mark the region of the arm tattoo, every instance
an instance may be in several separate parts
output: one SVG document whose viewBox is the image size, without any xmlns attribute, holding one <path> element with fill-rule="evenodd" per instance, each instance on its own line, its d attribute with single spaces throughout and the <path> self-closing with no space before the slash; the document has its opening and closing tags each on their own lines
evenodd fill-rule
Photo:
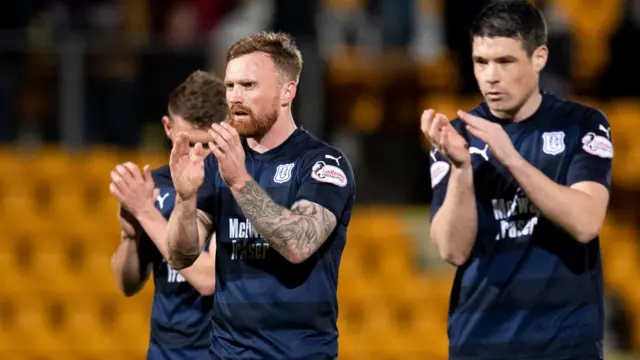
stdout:
<svg viewBox="0 0 640 360">
<path fill-rule="evenodd" d="M 303 262 L 317 250 L 332 232 L 336 225 L 336 216 L 325 208 L 312 202 L 304 200 L 296 202 L 290 210 L 275 203 L 269 196 L 253 179 L 246 182 L 243 188 L 235 194 L 236 200 L 246 216 L 264 240 L 284 257 L 292 262 Z"/>
</svg>

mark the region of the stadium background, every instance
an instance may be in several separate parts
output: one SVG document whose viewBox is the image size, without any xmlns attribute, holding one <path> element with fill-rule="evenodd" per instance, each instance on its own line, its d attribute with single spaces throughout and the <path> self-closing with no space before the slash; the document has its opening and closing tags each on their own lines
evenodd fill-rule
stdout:
<svg viewBox="0 0 640 360">
<path fill-rule="evenodd" d="M 266 29 L 284 30 L 296 36 L 306 62 L 296 106 L 296 119 L 309 130 L 342 149 L 351 159 L 358 180 L 357 203 L 340 272 L 340 359 L 446 359 L 446 318 L 452 269 L 439 260 L 428 238 L 428 206 L 430 195 L 428 158 L 418 125 L 422 109 L 432 106 L 452 117 L 457 108 L 471 108 L 479 101 L 470 65 L 466 26 L 487 0 L 66 0 L 22 0 L 5 2 L 0 8 L 0 280 L 0 358 L 26 360 L 83 359 L 144 359 L 153 286 L 151 282 L 138 297 L 126 298 L 116 291 L 109 264 L 119 240 L 115 201 L 108 194 L 109 172 L 117 162 L 128 160 L 157 166 L 168 162 L 168 145 L 160 124 L 169 91 L 196 68 L 220 71 L 225 49 L 243 35 Z M 640 147 L 635 145 L 640 114 L 640 0 L 550 0 L 536 2 L 543 8 L 549 22 L 551 58 L 542 78 L 544 89 L 603 109 L 610 118 L 616 150 L 612 199 L 602 238 L 607 295 L 607 353 L 631 359 L 640 348 L 640 250 L 638 246 L 640 182 Z"/>
</svg>

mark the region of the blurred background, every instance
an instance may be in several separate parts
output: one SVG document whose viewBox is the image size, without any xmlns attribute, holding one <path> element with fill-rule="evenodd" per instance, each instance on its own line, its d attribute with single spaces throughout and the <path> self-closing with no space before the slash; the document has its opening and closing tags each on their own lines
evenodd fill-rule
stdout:
<svg viewBox="0 0 640 360">
<path fill-rule="evenodd" d="M 159 166 L 167 163 L 169 147 L 160 123 L 169 92 L 195 69 L 207 69 L 223 75 L 225 49 L 241 37 L 267 28 L 292 33 L 304 55 L 305 65 L 295 106 L 295 118 L 302 126 L 346 152 L 353 164 L 358 182 L 357 203 L 340 272 L 340 359 L 445 359 L 447 351 L 446 321 L 453 268 L 440 261 L 429 240 L 428 206 L 430 198 L 428 155 L 419 130 L 419 117 L 424 108 L 433 107 L 453 118 L 457 108 L 472 109 L 479 100 L 472 70 L 466 26 L 488 0 L 15 0 L 0 4 L 0 273 L 0 359 L 41 360 L 68 359 L 143 359 L 146 351 L 153 284 L 136 297 L 126 298 L 117 292 L 110 269 L 110 258 L 119 243 L 116 203 L 108 193 L 109 173 L 116 163 L 127 160 Z M 640 349 L 640 249 L 638 245 L 640 184 L 640 146 L 634 146 L 640 115 L 640 0 L 537 0 L 549 23 L 551 56 L 541 82 L 545 90 L 601 108 L 610 118 L 616 151 L 612 200 L 602 239 L 607 296 L 606 349 L 611 358 L 635 359 Z"/>
</svg>

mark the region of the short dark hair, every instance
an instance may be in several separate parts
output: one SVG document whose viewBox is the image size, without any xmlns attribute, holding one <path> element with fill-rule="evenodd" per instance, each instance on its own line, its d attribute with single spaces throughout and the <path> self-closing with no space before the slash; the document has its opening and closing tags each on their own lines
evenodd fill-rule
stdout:
<svg viewBox="0 0 640 360">
<path fill-rule="evenodd" d="M 201 129 L 208 128 L 214 123 L 219 123 L 225 120 L 227 115 L 228 109 L 226 101 L 226 87 L 221 79 L 209 72 L 198 70 L 193 73 L 170 93 L 168 101 L 168 109 L 171 114 L 180 116 L 186 121 Z"/>
<path fill-rule="evenodd" d="M 504 37 L 521 40 L 526 51 L 531 56 L 535 49 L 539 47 L 547 44 L 548 32 L 546 22 L 542 13 L 532 4 L 528 1 L 524 0 L 508 0 L 506 1 L 499 1 L 486 6 L 476 17 L 470 29 L 470 35 L 472 42 L 474 37 Z"/>
<path fill-rule="evenodd" d="M 256 52 L 263 52 L 268 54 L 272 59 L 277 67 L 287 78 L 287 80 L 298 81 L 302 70 L 303 62 L 302 56 L 292 37 L 286 33 L 272 32 L 261 32 L 243 38 L 230 47 L 227 53 L 226 60 L 227 63 L 232 60 L 241 56 Z"/>
</svg>

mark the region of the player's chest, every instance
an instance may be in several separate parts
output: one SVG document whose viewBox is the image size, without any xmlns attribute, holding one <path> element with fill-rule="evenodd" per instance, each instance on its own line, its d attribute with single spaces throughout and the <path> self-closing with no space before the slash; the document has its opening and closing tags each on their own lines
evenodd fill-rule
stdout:
<svg viewBox="0 0 640 360">
<path fill-rule="evenodd" d="M 507 132 L 516 151 L 529 163 L 553 180 L 561 184 L 566 180 L 565 175 L 577 144 L 578 134 L 578 128 L 551 128 L 540 130 L 524 130 Z M 471 156 L 474 173 L 474 183 L 485 192 L 495 192 L 502 193 L 508 188 L 518 189 L 512 175 L 495 157 L 490 147 L 483 141 L 472 137 L 469 141 L 469 151 Z"/>
</svg>

